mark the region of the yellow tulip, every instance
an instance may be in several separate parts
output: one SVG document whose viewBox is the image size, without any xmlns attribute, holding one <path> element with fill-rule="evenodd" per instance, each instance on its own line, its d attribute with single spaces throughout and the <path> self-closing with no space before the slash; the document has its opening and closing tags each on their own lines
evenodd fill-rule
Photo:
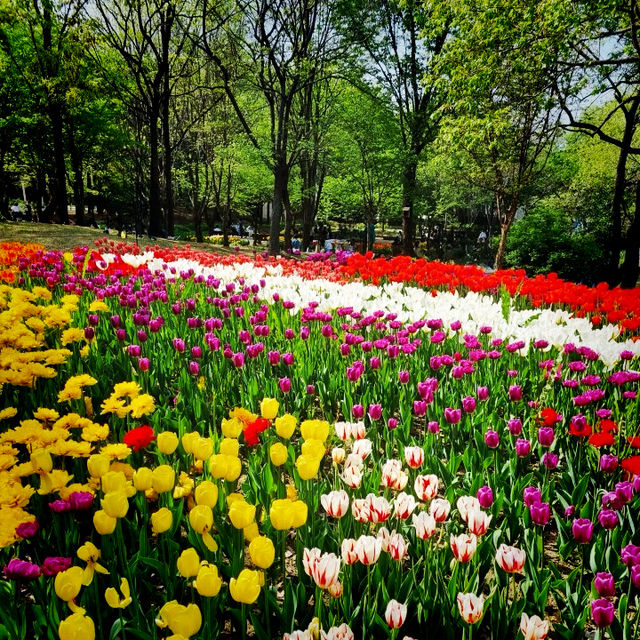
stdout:
<svg viewBox="0 0 640 640">
<path fill-rule="evenodd" d="M 298 528 L 306 523 L 308 516 L 308 507 L 306 503 L 300 500 L 294 500 L 291 507 L 292 511 L 292 528 Z"/>
<path fill-rule="evenodd" d="M 178 437 L 176 433 L 169 431 L 165 431 L 157 434 L 157 447 L 160 452 L 167 455 L 173 454 L 178 445 Z"/>
<path fill-rule="evenodd" d="M 113 533 L 114 530 L 117 523 L 117 519 L 108 515 L 104 510 L 99 510 L 94 513 L 93 520 L 94 526 L 97 532 L 101 535 L 107 535 Z"/>
<path fill-rule="evenodd" d="M 254 522 L 249 525 L 243 529 L 244 536 L 246 541 L 250 542 L 254 539 L 259 535 L 258 523 Z"/>
<path fill-rule="evenodd" d="M 152 533 L 155 535 L 165 532 L 171 528 L 173 521 L 173 515 L 170 509 L 163 507 L 151 515 Z"/>
<path fill-rule="evenodd" d="M 209 460 L 209 468 L 214 478 L 219 479 L 224 479 L 231 482 L 237 480 L 241 472 L 241 460 L 237 457 L 221 454 L 213 455 Z"/>
<path fill-rule="evenodd" d="M 201 504 L 194 507 L 189 513 L 189 519 L 191 526 L 197 533 L 202 534 L 210 530 L 213 524 L 213 513 L 211 507 L 205 504 Z"/>
<path fill-rule="evenodd" d="M 152 488 L 158 493 L 164 493 L 172 490 L 175 484 L 175 473 L 173 468 L 168 465 L 160 465 L 153 470 L 152 475 Z"/>
<path fill-rule="evenodd" d="M 260 592 L 260 579 L 259 572 L 248 569 L 243 569 L 237 578 L 231 578 L 229 588 L 231 596 L 235 601 L 246 604 L 253 604 L 257 599 Z"/>
<path fill-rule="evenodd" d="M 276 443 L 270 446 L 269 453 L 270 459 L 272 463 L 276 466 L 280 466 L 286 462 L 288 454 L 287 448 L 281 443 Z"/>
<path fill-rule="evenodd" d="M 327 438 L 329 434 L 330 426 L 328 422 L 320 420 L 307 420 L 302 423 L 300 428 L 303 439 L 307 440 L 311 439 L 320 440 L 324 442 Z"/>
<path fill-rule="evenodd" d="M 169 627 L 174 634 L 179 635 L 186 639 L 194 635 L 200 630 L 202 623 L 202 616 L 199 607 L 195 604 L 190 604 L 173 613 L 172 619 L 169 622 Z"/>
<path fill-rule="evenodd" d="M 30 458 L 34 474 L 35 473 L 46 474 L 51 473 L 53 467 L 53 463 L 51 455 L 46 449 L 40 448 L 33 451 Z"/>
<path fill-rule="evenodd" d="M 293 518 L 292 501 L 288 499 L 279 499 L 272 502 L 269 514 L 269 518 L 272 525 L 276 530 L 287 530 L 291 528 L 293 524 Z"/>
<path fill-rule="evenodd" d="M 271 539 L 264 536 L 258 536 L 251 541 L 249 545 L 249 553 L 253 564 L 262 569 L 267 569 L 272 565 L 275 559 L 275 548 Z"/>
<path fill-rule="evenodd" d="M 297 420 L 293 415 L 289 414 L 285 414 L 275 420 L 275 426 L 276 432 L 278 436 L 284 439 L 289 439 L 293 434 L 297 425 Z"/>
<path fill-rule="evenodd" d="M 314 439 L 309 439 L 302 443 L 301 450 L 301 454 L 309 457 L 319 459 L 324 456 L 326 450 L 323 441 Z"/>
<path fill-rule="evenodd" d="M 199 437 L 193 441 L 192 446 L 192 454 L 196 460 L 206 460 L 212 455 L 213 451 L 213 441 L 209 438 Z"/>
<path fill-rule="evenodd" d="M 302 480 L 309 480 L 315 477 L 318 472 L 320 464 L 320 459 L 304 455 L 300 455 L 296 460 L 295 464 L 299 475 Z"/>
<path fill-rule="evenodd" d="M 243 429 L 244 425 L 240 420 L 236 418 L 230 419 L 223 419 L 221 424 L 221 428 L 223 435 L 227 438 L 233 439 L 237 439 L 241 433 Z"/>
<path fill-rule="evenodd" d="M 124 608 L 131 604 L 132 600 L 130 593 L 129 583 L 126 578 L 121 578 L 120 591 L 124 597 L 120 598 L 115 588 L 111 587 L 106 589 L 105 594 L 105 599 L 108 605 L 112 608 Z"/>
<path fill-rule="evenodd" d="M 195 496 L 196 504 L 201 505 L 206 505 L 211 508 L 214 508 L 218 500 L 218 488 L 212 481 L 205 480 L 198 485 L 195 490 Z"/>
<path fill-rule="evenodd" d="M 238 457 L 239 451 L 239 441 L 234 438 L 225 438 L 220 442 L 219 453 L 221 454 L 234 457 Z"/>
<path fill-rule="evenodd" d="M 272 398 L 265 398 L 261 401 L 260 406 L 261 416 L 266 419 L 273 420 L 276 416 L 279 408 L 279 404 L 277 400 Z"/>
<path fill-rule="evenodd" d="M 200 434 L 196 432 L 191 432 L 183 435 L 181 440 L 182 446 L 186 453 L 193 453 L 193 446 L 196 440 L 200 438 Z"/>
<path fill-rule="evenodd" d="M 243 500 L 236 500 L 231 505 L 229 509 L 229 517 L 233 525 L 237 529 L 243 529 L 253 522 L 255 517 L 255 506 L 250 504 Z"/>
<path fill-rule="evenodd" d="M 147 467 L 140 467 L 134 472 L 133 479 L 133 484 L 137 491 L 146 491 L 152 487 L 152 470 Z"/>
<path fill-rule="evenodd" d="M 215 565 L 203 564 L 200 568 L 194 582 L 196 589 L 201 596 L 208 597 L 214 597 L 219 593 L 222 583 L 222 581 L 219 576 L 217 567 Z"/>
<path fill-rule="evenodd" d="M 58 630 L 60 640 L 95 640 L 95 627 L 92 619 L 81 612 L 77 612 L 72 614 L 60 622 Z"/>
<path fill-rule="evenodd" d="M 83 569 L 78 566 L 73 566 L 66 570 L 58 573 L 55 578 L 54 587 L 56 595 L 61 599 L 67 602 L 74 600 L 79 594 L 82 584 L 84 573 Z"/>
<path fill-rule="evenodd" d="M 200 565 L 200 559 L 195 548 L 190 548 L 183 551 L 180 555 L 177 561 L 177 567 L 178 571 L 183 577 L 187 578 L 196 576 L 198 573 Z"/>
<path fill-rule="evenodd" d="M 128 481 L 123 471 L 109 471 L 101 476 L 101 487 L 103 492 L 106 493 L 118 491 L 125 491 L 128 485 Z"/>
<path fill-rule="evenodd" d="M 122 518 L 128 513 L 129 503 L 125 494 L 121 491 L 113 491 L 105 494 L 103 499 L 101 501 L 101 507 L 107 515 L 113 518 Z"/>
</svg>

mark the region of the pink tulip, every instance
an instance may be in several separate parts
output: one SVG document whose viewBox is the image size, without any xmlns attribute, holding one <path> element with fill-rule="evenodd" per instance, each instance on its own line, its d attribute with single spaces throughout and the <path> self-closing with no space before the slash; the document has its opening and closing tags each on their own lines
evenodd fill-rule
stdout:
<svg viewBox="0 0 640 640">
<path fill-rule="evenodd" d="M 402 604 L 394 599 L 391 599 L 388 604 L 385 611 L 385 619 L 388 625 L 392 629 L 397 629 L 403 625 L 407 615 L 407 608 L 406 604 Z"/>
<path fill-rule="evenodd" d="M 506 572 L 513 573 L 520 571 L 524 566 L 526 555 L 525 551 L 516 547 L 501 544 L 496 553 L 496 560 L 500 568 Z"/>
<path fill-rule="evenodd" d="M 457 598 L 457 603 L 459 612 L 463 620 L 469 624 L 474 624 L 480 620 L 483 614 L 484 598 L 482 595 L 478 596 L 472 593 L 458 593 Z"/>
</svg>

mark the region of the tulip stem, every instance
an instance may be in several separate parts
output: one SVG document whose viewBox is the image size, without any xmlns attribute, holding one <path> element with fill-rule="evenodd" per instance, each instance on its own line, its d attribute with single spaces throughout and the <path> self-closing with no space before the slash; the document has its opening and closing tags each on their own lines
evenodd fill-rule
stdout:
<svg viewBox="0 0 640 640">
<path fill-rule="evenodd" d="M 241 619 L 240 623 L 241 629 L 242 640 L 246 640 L 247 636 L 247 619 L 246 604 L 242 603 L 241 606 Z"/>
</svg>

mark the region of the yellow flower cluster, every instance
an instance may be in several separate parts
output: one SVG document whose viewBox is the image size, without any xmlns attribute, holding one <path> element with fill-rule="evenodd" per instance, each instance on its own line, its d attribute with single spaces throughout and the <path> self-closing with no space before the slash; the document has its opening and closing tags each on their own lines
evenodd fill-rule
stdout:
<svg viewBox="0 0 640 640">
<path fill-rule="evenodd" d="M 124 418 L 128 415 L 134 418 L 139 418 L 152 413 L 155 409 L 155 400 L 151 395 L 141 393 L 141 387 L 134 381 L 115 384 L 113 393 L 101 404 L 102 414 L 114 413 L 120 418 Z"/>
<path fill-rule="evenodd" d="M 330 427 L 328 422 L 319 420 L 307 420 L 302 423 L 300 428 L 302 437 L 304 441 L 301 447 L 301 454 L 296 460 L 296 468 L 301 479 L 304 480 L 309 480 L 316 477 L 323 457 L 326 451 L 325 442 L 328 437 Z"/>
</svg>

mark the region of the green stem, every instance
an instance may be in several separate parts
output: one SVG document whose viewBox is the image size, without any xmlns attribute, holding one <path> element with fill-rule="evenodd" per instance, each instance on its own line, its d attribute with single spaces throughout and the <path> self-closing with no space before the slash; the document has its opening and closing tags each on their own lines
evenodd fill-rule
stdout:
<svg viewBox="0 0 640 640">
<path fill-rule="evenodd" d="M 247 617 L 246 604 L 242 603 L 241 606 L 241 619 L 240 623 L 241 629 L 241 634 L 242 640 L 246 640 L 247 636 Z"/>
</svg>

